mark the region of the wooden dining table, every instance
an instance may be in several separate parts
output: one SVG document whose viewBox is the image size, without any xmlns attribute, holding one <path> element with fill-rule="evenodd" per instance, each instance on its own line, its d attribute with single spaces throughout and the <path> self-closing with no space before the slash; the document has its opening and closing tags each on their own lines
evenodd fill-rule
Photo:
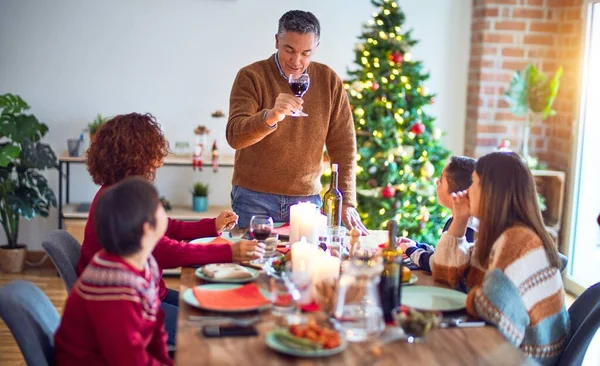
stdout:
<svg viewBox="0 0 600 366">
<path fill-rule="evenodd" d="M 256 326 L 259 336 L 245 337 L 207 338 L 202 335 L 202 327 L 195 322 L 187 320 L 190 315 L 205 315 L 210 314 L 185 303 L 181 296 L 186 289 L 204 283 L 194 275 L 195 268 L 182 268 L 180 284 L 180 298 L 177 327 L 176 354 L 175 365 L 190 365 L 403 365 L 524 365 L 535 364 L 505 339 L 503 335 L 493 326 L 462 328 L 434 329 L 423 342 L 410 344 L 400 340 L 391 342 L 378 347 L 376 342 L 349 343 L 348 348 L 339 354 L 324 358 L 300 358 L 279 354 L 266 346 L 265 337 L 268 332 L 279 327 L 280 319 L 271 314 L 269 310 L 262 312 L 261 320 Z M 435 281 L 427 272 L 417 270 L 412 272 L 419 277 L 416 285 L 442 287 L 448 287 Z"/>
</svg>

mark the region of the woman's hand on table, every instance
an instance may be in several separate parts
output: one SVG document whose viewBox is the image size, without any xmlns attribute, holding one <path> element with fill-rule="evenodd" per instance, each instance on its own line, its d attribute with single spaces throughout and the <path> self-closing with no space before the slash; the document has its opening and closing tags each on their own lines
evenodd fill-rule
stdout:
<svg viewBox="0 0 600 366">
<path fill-rule="evenodd" d="M 216 217 L 215 222 L 216 231 L 221 232 L 226 230 L 230 230 L 234 227 L 238 220 L 238 216 L 235 212 L 227 210 L 222 212 Z"/>
<path fill-rule="evenodd" d="M 254 240 L 241 240 L 231 244 L 232 252 L 232 262 L 243 262 L 252 260 L 260 258 L 264 255 L 265 251 L 265 245 Z"/>
</svg>

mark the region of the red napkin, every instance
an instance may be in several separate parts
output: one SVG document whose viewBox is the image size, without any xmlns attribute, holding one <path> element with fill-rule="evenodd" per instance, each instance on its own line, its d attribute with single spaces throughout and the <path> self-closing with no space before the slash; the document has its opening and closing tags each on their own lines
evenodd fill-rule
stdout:
<svg viewBox="0 0 600 366">
<path fill-rule="evenodd" d="M 290 247 L 278 247 L 276 250 L 282 254 L 286 254 L 290 251 Z"/>
<path fill-rule="evenodd" d="M 291 295 L 289 294 L 280 294 L 276 299 L 273 304 L 273 305 L 283 307 L 288 307 L 292 305 L 293 303 L 293 299 Z"/>
<path fill-rule="evenodd" d="M 319 306 L 313 301 L 312 303 L 304 305 L 301 306 L 301 310 L 304 312 L 314 312 L 319 311 Z"/>
<path fill-rule="evenodd" d="M 203 289 L 200 287 L 193 287 L 193 293 L 200 306 L 207 309 L 245 311 L 253 310 L 261 306 L 267 305 L 271 302 L 263 296 L 256 284 L 251 283 L 231 290 L 216 291 Z"/>
<path fill-rule="evenodd" d="M 280 235 L 290 236 L 290 224 L 288 223 L 286 223 L 281 226 L 272 230 L 272 233 L 276 233 Z"/>
</svg>

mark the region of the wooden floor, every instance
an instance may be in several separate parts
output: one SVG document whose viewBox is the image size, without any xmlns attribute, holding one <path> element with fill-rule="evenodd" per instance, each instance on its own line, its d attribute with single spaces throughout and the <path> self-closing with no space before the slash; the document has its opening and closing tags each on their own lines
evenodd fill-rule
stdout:
<svg viewBox="0 0 600 366">
<path fill-rule="evenodd" d="M 16 274 L 5 274 L 0 271 L 0 287 L 16 279 L 21 279 L 32 282 L 43 290 L 57 309 L 61 315 L 67 297 L 67 293 L 63 283 L 49 260 L 43 267 L 37 268 L 27 268 L 24 273 Z M 6 325 L 0 318 L 0 366 L 26 366 L 25 362 L 19 348 Z M 165 277 L 166 283 L 169 288 L 179 289 L 179 277 Z"/>
<path fill-rule="evenodd" d="M 0 272 L 0 287 L 16 279 L 21 279 L 32 282 L 42 289 L 52 302 L 60 314 L 62 314 L 67 295 L 65 288 L 61 279 L 57 273 L 49 260 L 43 267 L 37 268 L 28 268 L 24 273 L 16 274 L 4 274 Z M 4 322 L 0 319 L 0 366 L 25 366 L 26 365 L 19 348 Z M 170 288 L 179 289 L 179 277 L 165 277 L 166 284 Z M 573 296 L 567 295 L 567 303 L 569 307 L 574 300 Z"/>
</svg>

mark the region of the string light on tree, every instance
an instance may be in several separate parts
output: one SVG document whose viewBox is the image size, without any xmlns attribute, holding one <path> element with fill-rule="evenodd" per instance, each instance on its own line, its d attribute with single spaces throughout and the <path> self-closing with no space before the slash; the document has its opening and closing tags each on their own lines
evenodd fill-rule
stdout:
<svg viewBox="0 0 600 366">
<path fill-rule="evenodd" d="M 396 218 L 403 229 L 403 235 L 419 241 L 436 242 L 439 238 L 438 229 L 444 225 L 442 219 L 446 213 L 436 202 L 434 177 L 440 175 L 449 152 L 437 143 L 442 132 L 434 125 L 434 120 L 423 107 L 431 104 L 433 99 L 424 86 L 429 75 L 422 62 L 412 62 L 411 48 L 417 43 L 409 32 L 403 32 L 405 17 L 397 2 L 392 0 L 371 0 L 377 10 L 364 28 L 355 51 L 354 68 L 349 71 L 350 76 L 344 86 L 348 93 L 357 132 L 357 146 L 360 157 L 356 159 L 357 169 L 357 196 L 359 213 L 364 223 L 371 229 L 381 229 L 388 220 Z"/>
</svg>

